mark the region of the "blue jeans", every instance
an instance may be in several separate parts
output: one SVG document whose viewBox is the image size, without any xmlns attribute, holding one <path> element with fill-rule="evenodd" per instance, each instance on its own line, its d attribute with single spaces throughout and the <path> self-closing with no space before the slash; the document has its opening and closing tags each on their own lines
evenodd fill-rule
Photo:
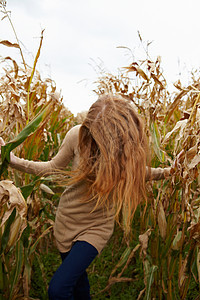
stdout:
<svg viewBox="0 0 200 300">
<path fill-rule="evenodd" d="M 50 300 L 90 300 L 90 288 L 86 270 L 95 257 L 97 256 L 98 252 L 95 247 L 87 242 L 83 241 L 76 241 L 73 245 L 70 251 L 65 253 L 61 253 L 62 263 L 53 276 L 50 282 L 48 292 Z"/>
</svg>

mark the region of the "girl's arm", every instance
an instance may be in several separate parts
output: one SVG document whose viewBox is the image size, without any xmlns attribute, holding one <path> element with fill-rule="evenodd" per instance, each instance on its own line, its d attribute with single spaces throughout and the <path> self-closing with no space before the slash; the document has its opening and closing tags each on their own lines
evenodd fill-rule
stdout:
<svg viewBox="0 0 200 300">
<path fill-rule="evenodd" d="M 35 174 L 39 176 L 47 176 L 56 173 L 56 171 L 60 170 L 65 169 L 70 161 L 74 156 L 74 150 L 76 146 L 77 148 L 78 142 L 79 126 L 75 126 L 67 133 L 58 152 L 54 158 L 52 160 L 43 162 L 39 161 L 31 161 L 24 159 L 16 157 L 15 155 L 11 153 L 10 160 L 10 166 L 20 171 L 32 174 Z"/>
<path fill-rule="evenodd" d="M 159 180 L 167 178 L 170 175 L 171 167 L 166 168 L 162 168 L 158 167 L 159 168 L 154 168 L 146 167 L 146 181 L 151 180 Z"/>
</svg>

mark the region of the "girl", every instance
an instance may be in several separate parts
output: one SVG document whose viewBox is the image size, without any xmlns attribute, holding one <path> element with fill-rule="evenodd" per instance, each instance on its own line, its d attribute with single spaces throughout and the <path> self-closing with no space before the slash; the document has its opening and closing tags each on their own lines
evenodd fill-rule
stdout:
<svg viewBox="0 0 200 300">
<path fill-rule="evenodd" d="M 90 290 L 86 270 L 97 254 L 101 252 L 112 234 L 114 226 L 114 220 L 119 218 L 121 211 L 126 211 L 126 225 L 129 229 L 136 207 L 145 197 L 145 180 L 151 178 L 155 180 L 161 179 L 169 174 L 170 168 L 160 169 L 162 168 L 152 169 L 146 167 L 147 143 L 143 123 L 130 102 L 118 96 L 110 95 L 103 95 L 92 105 L 82 125 L 75 126 L 68 132 L 57 155 L 49 162 L 35 162 L 22 159 L 11 154 L 11 167 L 21 171 L 42 176 L 52 174 L 59 170 L 63 171 L 72 159 L 72 168 L 71 177 L 64 192 L 61 197 L 56 215 L 54 233 L 58 249 L 61 254 L 62 264 L 55 273 L 50 283 L 48 292 L 50 300 L 72 299 L 85 300 L 90 299 Z M 0 144 L 4 144 L 2 138 Z"/>
</svg>

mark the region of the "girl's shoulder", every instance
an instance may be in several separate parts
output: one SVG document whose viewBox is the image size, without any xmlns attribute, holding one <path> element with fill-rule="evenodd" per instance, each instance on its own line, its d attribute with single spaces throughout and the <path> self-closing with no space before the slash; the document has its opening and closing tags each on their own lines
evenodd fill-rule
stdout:
<svg viewBox="0 0 200 300">
<path fill-rule="evenodd" d="M 68 133 L 69 134 L 72 136 L 78 136 L 79 135 L 79 131 L 81 126 L 81 124 L 77 125 L 76 125 L 69 130 Z"/>
<path fill-rule="evenodd" d="M 67 133 L 64 139 L 63 144 L 64 146 L 69 147 L 72 149 L 74 149 L 78 147 L 79 136 L 79 132 L 81 125 L 77 125 L 73 127 L 72 127 Z"/>
</svg>

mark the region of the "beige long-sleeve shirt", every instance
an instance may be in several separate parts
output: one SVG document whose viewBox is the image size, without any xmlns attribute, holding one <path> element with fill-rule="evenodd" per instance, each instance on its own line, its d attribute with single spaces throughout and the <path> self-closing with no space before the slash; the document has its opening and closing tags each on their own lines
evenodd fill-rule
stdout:
<svg viewBox="0 0 200 300">
<path fill-rule="evenodd" d="M 86 202 L 81 201 L 82 196 L 86 195 L 87 189 L 86 184 L 82 182 L 66 188 L 60 199 L 57 211 L 54 229 L 54 234 L 57 244 L 58 250 L 61 252 L 65 252 L 69 251 L 73 243 L 78 240 L 86 241 L 91 244 L 100 252 L 103 248 L 113 233 L 114 225 L 114 216 L 115 214 L 114 209 L 108 210 L 100 206 L 94 210 L 95 205 L 95 201 Z M 51 161 L 45 162 L 35 162 L 22 159 L 15 156 L 13 160 L 11 160 L 11 167 L 24 172 L 34 174 L 41 176 L 52 174 L 57 170 L 66 168 L 69 163 L 72 159 L 72 168 L 75 169 L 78 164 L 79 160 L 78 141 L 80 125 L 77 125 L 70 130 L 66 135 L 60 148 L 56 156 Z M 151 168 L 150 174 L 147 167 L 146 179 L 149 180 L 150 178 L 156 180 L 164 178 L 165 174 L 169 173 L 169 169 L 155 168 L 157 169 Z"/>
</svg>

